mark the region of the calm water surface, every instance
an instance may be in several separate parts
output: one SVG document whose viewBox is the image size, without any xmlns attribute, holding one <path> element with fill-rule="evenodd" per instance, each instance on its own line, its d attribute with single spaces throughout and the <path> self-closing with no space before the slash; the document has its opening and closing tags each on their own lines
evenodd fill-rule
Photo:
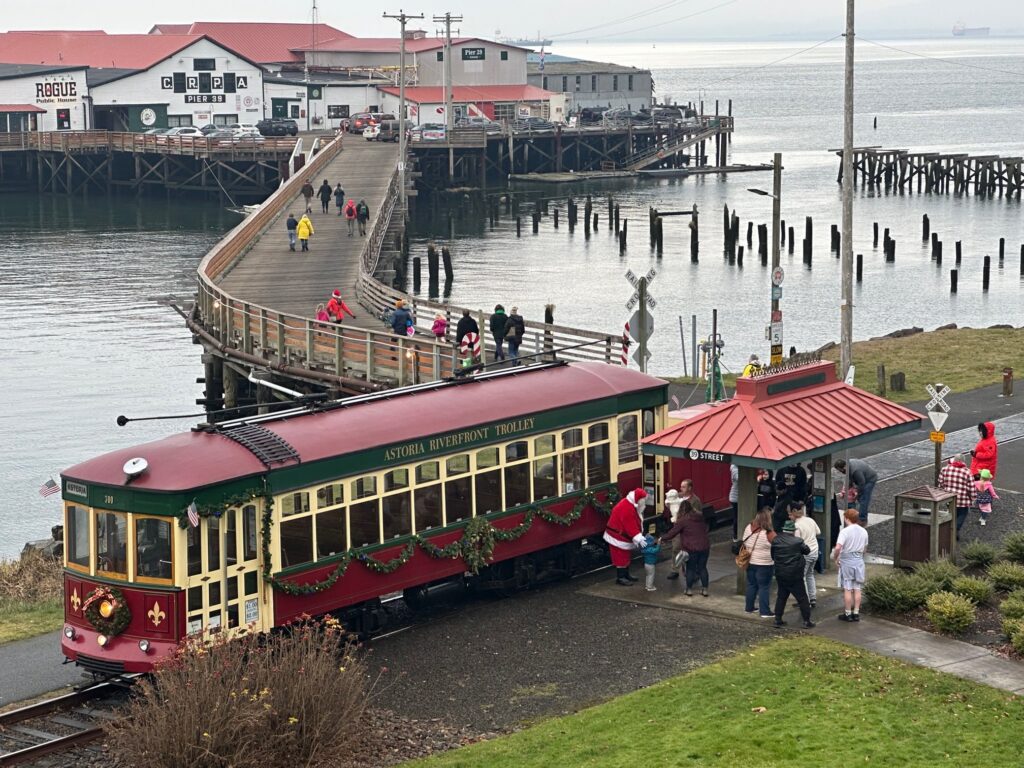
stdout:
<svg viewBox="0 0 1024 768">
<path fill-rule="evenodd" d="M 493 232 L 456 200 L 453 302 L 489 308 L 497 302 L 516 303 L 528 318 L 541 319 L 545 303 L 556 303 L 556 322 L 615 332 L 629 316 L 623 305 L 633 291 L 622 276 L 628 267 L 640 275 L 652 266 L 659 271 L 650 292 L 658 300 L 651 369 L 658 373 L 682 373 L 678 317 L 697 315 L 700 335 L 710 332 L 711 309 L 718 308 L 727 366 L 737 369 L 751 352 L 769 353 L 764 337 L 770 303 L 768 270 L 748 254 L 743 269 L 722 262 L 722 205 L 738 210 L 744 234 L 747 221 L 771 222 L 771 199 L 748 193 L 748 187 L 771 188 L 770 172 L 683 180 L 629 180 L 578 187 L 535 186 L 524 190 L 528 199 L 550 198 L 563 208 L 562 228 L 554 231 L 549 217 L 534 237 L 526 211 L 523 238 L 516 240 L 514 221 L 504 220 Z M 811 349 L 839 337 L 840 262 L 829 250 L 829 226 L 841 220 L 837 157 L 826 150 L 842 145 L 842 46 L 838 41 L 774 66 L 762 66 L 807 47 L 812 43 L 617 44 L 556 47 L 557 53 L 652 68 L 659 97 L 685 102 L 704 98 L 706 112 L 732 99 L 736 125 L 731 162 L 768 163 L 774 150 L 784 153 L 782 216 L 799 233 L 794 256 L 783 251 L 785 348 Z M 1020 200 L 857 191 L 853 248 L 864 255 L 864 280 L 855 289 L 855 337 L 864 338 L 910 326 L 1024 324 L 1019 265 L 1024 226 Z M 908 55 L 862 43 L 857 52 L 855 144 L 937 151 L 1014 156 L 1024 155 L 1024 90 L 1018 86 L 1024 73 L 1024 39 L 952 40 L 886 42 L 931 58 Z M 657 260 L 647 245 L 647 210 L 687 210 L 696 202 L 701 212 L 701 264 L 691 265 L 685 218 L 665 219 L 665 257 Z M 586 242 L 581 226 L 570 236 L 564 223 L 564 198 L 593 191 L 602 227 Z M 613 193 L 630 225 L 629 250 L 622 259 L 606 223 L 605 195 Z M 413 252 L 422 252 L 428 239 L 446 240 L 448 233 L 444 209 L 434 215 L 422 210 Z M 926 212 L 944 243 L 944 264 L 937 268 L 921 240 L 921 216 Z M 887 264 L 872 244 L 872 222 L 876 221 L 898 240 L 896 264 Z M 805 215 L 814 217 L 814 265 L 809 271 L 802 265 L 800 241 Z M 948 288 L 954 241 L 963 240 L 964 254 L 958 295 L 950 296 Z M 990 291 L 981 292 L 981 264 L 985 253 L 994 256 Z M 1006 237 L 1008 258 L 1002 269 L 995 260 L 999 237 Z"/>
<path fill-rule="evenodd" d="M 93 199 L 0 194 L 0 316 L 6 348 L 0 368 L 0 389 L 7 399 L 0 415 L 0 481 L 9 499 L 0 509 L 0 557 L 16 554 L 27 540 L 46 537 L 60 516 L 59 494 L 41 499 L 38 486 L 67 467 L 111 449 L 151 440 L 191 425 L 191 421 L 140 422 L 120 429 L 114 422 L 118 414 L 133 416 L 196 412 L 195 398 L 201 395 L 200 347 L 194 346 L 178 314 L 152 300 L 163 294 L 192 295 L 196 265 L 206 251 L 239 217 L 212 204 L 97 197 Z"/>
</svg>

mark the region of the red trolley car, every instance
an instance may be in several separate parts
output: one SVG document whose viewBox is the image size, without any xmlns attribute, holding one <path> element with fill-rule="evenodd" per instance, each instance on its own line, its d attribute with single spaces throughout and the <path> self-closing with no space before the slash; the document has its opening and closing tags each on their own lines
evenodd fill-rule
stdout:
<svg viewBox="0 0 1024 768">
<path fill-rule="evenodd" d="M 267 631 L 300 615 L 342 611 L 362 629 L 373 629 L 382 596 L 402 591 L 413 597 L 423 586 L 455 578 L 510 587 L 527 583 L 540 569 L 572 569 L 582 539 L 602 532 L 607 508 L 620 494 L 642 483 L 661 498 L 662 459 L 640 454 L 638 440 L 665 426 L 667 383 L 631 370 L 603 364 L 549 363 L 481 374 L 472 378 L 411 387 L 213 425 L 105 455 L 70 468 L 61 476 L 65 515 L 65 600 L 64 655 L 92 672 L 112 674 L 147 670 L 188 635 L 207 632 Z"/>
</svg>

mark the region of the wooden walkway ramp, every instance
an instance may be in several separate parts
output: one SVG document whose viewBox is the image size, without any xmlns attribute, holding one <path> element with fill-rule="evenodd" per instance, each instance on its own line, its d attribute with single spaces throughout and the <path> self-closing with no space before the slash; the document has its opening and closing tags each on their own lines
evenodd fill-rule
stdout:
<svg viewBox="0 0 1024 768">
<path fill-rule="evenodd" d="M 300 218 L 304 210 L 304 199 L 299 193 L 290 200 L 245 254 L 219 281 L 219 286 L 233 296 L 244 297 L 247 302 L 272 308 L 285 313 L 313 318 L 317 303 L 327 303 L 334 288 L 340 289 L 344 300 L 357 316 L 357 320 L 346 319 L 345 325 L 378 329 L 382 327 L 371 309 L 358 305 L 356 288 L 366 237 L 348 236 L 348 226 L 343 216 L 338 216 L 332 199 L 329 213 L 323 214 L 319 198 L 313 197 L 311 218 L 314 228 L 309 252 L 289 251 L 285 222 L 289 212 Z M 321 171 L 313 178 L 301 169 L 296 175 L 310 180 L 316 190 L 326 177 L 332 188 L 340 181 L 348 199 L 365 199 L 370 209 L 371 219 L 366 229 L 370 231 L 385 202 L 392 173 L 398 158 L 398 145 L 355 138 L 346 141 L 344 149 Z"/>
</svg>

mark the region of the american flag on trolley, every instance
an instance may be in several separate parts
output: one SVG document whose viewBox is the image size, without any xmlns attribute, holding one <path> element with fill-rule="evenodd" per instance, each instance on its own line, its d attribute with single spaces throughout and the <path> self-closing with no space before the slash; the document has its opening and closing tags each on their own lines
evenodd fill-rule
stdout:
<svg viewBox="0 0 1024 768">
<path fill-rule="evenodd" d="M 187 508 L 187 514 L 189 522 L 192 527 L 198 527 L 200 521 L 199 518 L 198 509 L 195 501 L 193 500 Z"/>
<path fill-rule="evenodd" d="M 60 492 L 61 486 L 51 477 L 39 487 L 39 492 L 40 496 L 47 497 L 53 494 Z"/>
</svg>

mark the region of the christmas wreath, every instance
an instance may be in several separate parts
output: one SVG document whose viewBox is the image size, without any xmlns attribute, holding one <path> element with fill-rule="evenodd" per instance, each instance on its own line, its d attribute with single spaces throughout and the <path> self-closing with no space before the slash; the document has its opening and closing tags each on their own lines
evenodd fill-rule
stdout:
<svg viewBox="0 0 1024 768">
<path fill-rule="evenodd" d="M 87 597 L 83 605 L 83 613 L 94 629 L 108 637 L 116 636 L 127 628 L 131 620 L 131 613 L 123 594 L 118 588 L 101 586 L 93 590 Z"/>
</svg>

